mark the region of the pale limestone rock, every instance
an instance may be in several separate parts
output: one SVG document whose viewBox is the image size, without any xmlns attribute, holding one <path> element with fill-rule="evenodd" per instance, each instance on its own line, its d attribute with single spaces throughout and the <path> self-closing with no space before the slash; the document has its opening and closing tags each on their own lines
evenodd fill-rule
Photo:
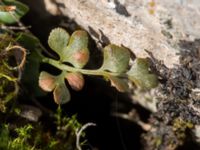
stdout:
<svg viewBox="0 0 200 150">
<path fill-rule="evenodd" d="M 144 49 L 146 49 L 152 52 L 156 58 L 163 60 L 165 64 L 169 67 L 173 67 L 174 64 L 178 64 L 178 57 L 176 54 L 179 50 L 178 46 L 179 40 L 193 40 L 200 37 L 200 4 L 198 0 L 169 0 L 155 1 L 155 6 L 150 6 L 151 0 L 118 0 L 118 5 L 116 4 L 116 0 L 72 0 L 54 0 L 58 3 L 63 14 L 74 20 L 94 37 L 88 28 L 90 27 L 100 35 L 102 30 L 102 32 L 110 41 L 112 43 L 119 45 L 123 44 L 125 46 L 129 48 L 139 57 L 144 57 L 148 56 Z M 129 15 L 125 15 L 117 13 L 126 10 Z M 150 10 L 153 10 L 153 14 L 150 13 Z M 46 1 L 46 5 L 50 4 Z M 120 10 L 116 11 L 117 7 Z M 120 4 L 121 7 L 117 6 Z"/>
</svg>

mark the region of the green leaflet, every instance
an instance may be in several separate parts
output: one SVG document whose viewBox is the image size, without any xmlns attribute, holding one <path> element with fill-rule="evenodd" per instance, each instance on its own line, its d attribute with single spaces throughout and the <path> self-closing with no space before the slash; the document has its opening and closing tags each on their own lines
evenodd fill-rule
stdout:
<svg viewBox="0 0 200 150">
<path fill-rule="evenodd" d="M 127 92 L 129 87 L 128 86 L 128 82 L 124 79 L 119 78 L 114 76 L 110 76 L 108 77 L 111 82 L 111 86 L 115 87 L 119 92 Z"/>
<path fill-rule="evenodd" d="M 63 54 L 63 48 L 64 50 L 65 46 L 66 48 L 69 41 L 70 36 L 64 29 L 60 28 L 56 28 L 52 30 L 50 34 L 48 39 L 48 43 L 51 49 L 55 51 L 61 58 Z"/>
<path fill-rule="evenodd" d="M 116 45 L 112 44 L 111 44 L 107 46 L 106 46 L 103 51 L 104 55 L 104 61 L 102 66 L 101 69 L 106 70 L 117 73 L 122 73 L 126 71 L 128 67 L 130 58 L 130 54 L 128 50 L 126 48 L 120 47 Z"/>
<path fill-rule="evenodd" d="M 134 63 L 131 68 L 127 73 L 130 80 L 134 82 L 137 86 L 145 89 L 150 89 L 156 87 L 158 84 L 158 80 L 156 75 L 150 73 L 149 71 L 149 67 L 148 60 L 143 58 L 137 58 L 134 62 Z"/>
<path fill-rule="evenodd" d="M 49 92 L 53 91 L 53 95 L 54 99 L 55 102 L 60 105 L 61 104 L 67 103 L 70 99 L 71 96 L 70 95 L 68 88 L 66 87 L 65 80 L 66 72 L 63 71 L 60 75 L 56 76 L 54 76 L 44 71 L 43 70 L 40 74 L 39 79 L 39 85 L 44 91 Z"/>
<path fill-rule="evenodd" d="M 88 37 L 86 32 L 81 30 L 75 31 L 71 36 L 69 40 L 69 35 L 64 29 L 60 28 L 57 28 L 51 31 L 48 41 L 49 45 L 53 51 L 54 50 L 60 57 L 60 61 L 62 62 L 66 62 L 71 63 L 74 67 L 78 68 L 82 68 L 85 66 L 89 59 L 89 51 L 87 47 L 88 45 Z"/>
<path fill-rule="evenodd" d="M 54 100 L 56 103 L 60 105 L 60 104 L 64 104 L 68 102 L 69 102 L 70 98 L 71 98 L 70 95 L 69 91 L 65 84 L 64 79 L 63 82 L 59 83 L 55 88 L 53 92 Z"/>
</svg>

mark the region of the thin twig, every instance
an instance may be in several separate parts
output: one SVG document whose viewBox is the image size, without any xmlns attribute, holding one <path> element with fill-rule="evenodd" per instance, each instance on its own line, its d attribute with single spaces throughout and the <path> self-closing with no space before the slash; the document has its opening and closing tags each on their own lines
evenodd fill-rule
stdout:
<svg viewBox="0 0 200 150">
<path fill-rule="evenodd" d="M 24 31 L 28 33 L 30 33 L 30 32 L 25 26 L 22 22 L 19 21 L 15 15 L 9 12 L 9 13 L 16 21 L 19 27 L 24 28 Z"/>
<path fill-rule="evenodd" d="M 9 47 L 5 50 L 8 52 L 12 50 L 20 50 L 23 54 L 21 62 L 19 62 L 19 63 L 15 68 L 14 66 L 14 70 L 17 69 L 22 69 L 25 64 L 26 60 L 26 53 L 27 55 L 26 49 L 23 48 L 23 47 L 17 45 L 10 47 Z"/>
<path fill-rule="evenodd" d="M 77 129 L 76 132 L 76 147 L 78 150 L 82 150 L 81 146 L 80 145 L 80 141 L 81 135 L 84 130 L 90 126 L 96 126 L 96 124 L 94 123 L 86 123 L 86 124 L 82 126 L 80 130 Z"/>
<path fill-rule="evenodd" d="M 122 118 L 123 119 L 128 120 L 135 123 L 141 127 L 144 131 L 154 130 L 154 129 L 151 124 L 146 123 L 140 120 L 141 119 L 137 116 L 132 117 L 134 116 L 130 116 L 130 114 L 122 113 L 113 113 L 112 115 L 116 117 Z"/>
<path fill-rule="evenodd" d="M 4 29 L 9 30 L 7 29 L 12 30 L 26 30 L 32 27 L 30 26 L 9 26 L 1 25 L 1 29 Z"/>
</svg>

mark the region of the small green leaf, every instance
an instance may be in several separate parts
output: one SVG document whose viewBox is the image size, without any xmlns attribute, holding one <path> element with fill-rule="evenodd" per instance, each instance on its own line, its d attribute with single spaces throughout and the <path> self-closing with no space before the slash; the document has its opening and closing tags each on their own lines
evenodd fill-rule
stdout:
<svg viewBox="0 0 200 150">
<path fill-rule="evenodd" d="M 0 22 L 3 23 L 10 24 L 18 22 L 21 17 L 22 17 L 28 12 L 29 8 L 25 5 L 22 3 L 15 0 L 2 0 L 1 2 L 0 0 L 0 5 L 14 7 L 12 8 L 16 7 L 16 9 L 15 10 L 7 11 L 0 11 Z"/>
<path fill-rule="evenodd" d="M 58 76 L 54 76 L 44 71 L 42 72 L 41 73 L 39 79 L 39 86 L 44 90 L 48 92 L 49 92 L 53 91 L 53 95 L 54 99 L 55 102 L 60 105 L 61 104 L 67 103 L 70 99 L 70 94 L 68 88 L 66 87 L 65 80 L 66 72 L 64 71 L 59 75 Z"/>
<path fill-rule="evenodd" d="M 44 91 L 49 92 L 53 91 L 53 90 L 56 86 L 56 76 L 54 76 L 44 71 L 43 70 L 40 74 L 39 79 L 39 85 Z"/>
<path fill-rule="evenodd" d="M 131 68 L 127 73 L 129 77 L 129 79 L 135 83 L 136 85 L 137 86 L 138 86 L 144 89 L 150 89 L 156 87 L 158 84 L 158 80 L 156 75 L 155 74 L 151 74 L 149 71 L 149 64 L 147 59 L 139 58 L 137 58 L 134 62 L 134 63 Z"/>
<path fill-rule="evenodd" d="M 60 105 L 60 104 L 64 104 L 68 102 L 69 102 L 70 98 L 70 94 L 68 89 L 65 84 L 64 79 L 62 80 L 64 81 L 58 84 L 57 85 L 54 90 L 53 92 L 54 100 L 56 103 Z"/>
<path fill-rule="evenodd" d="M 82 74 L 78 72 L 70 72 L 72 73 L 67 73 L 65 77 L 67 80 L 72 89 L 77 90 L 75 91 L 79 91 L 83 88 L 84 84 L 84 78 Z"/>
<path fill-rule="evenodd" d="M 64 50 L 63 55 L 61 57 L 61 61 L 63 62 L 67 62 L 71 63 L 74 67 L 79 68 L 81 68 L 85 66 L 89 59 L 89 51 L 87 47 L 88 45 L 88 36 L 86 32 L 81 30 L 78 30 L 73 33 L 71 37 L 68 45 Z"/>
<path fill-rule="evenodd" d="M 51 49 L 55 51 L 60 57 L 60 58 L 63 57 L 63 52 L 64 52 L 63 50 L 66 46 L 67 48 L 67 46 L 69 39 L 70 36 L 69 35 L 64 29 L 60 28 L 56 28 L 52 30 L 50 34 L 48 39 L 48 43 Z"/>
<path fill-rule="evenodd" d="M 69 39 L 69 35 L 65 30 L 60 28 L 57 28 L 51 31 L 48 41 L 49 46 L 60 56 L 60 61 L 62 62 L 66 62 L 71 63 L 74 67 L 79 68 L 81 68 L 85 66 L 89 59 L 89 51 L 87 47 L 88 45 L 88 37 L 86 32 L 81 30 L 75 31 L 70 38 L 70 41 Z"/>
<path fill-rule="evenodd" d="M 109 45 L 105 47 L 103 53 L 104 51 L 104 61 L 102 66 L 101 69 L 111 71 L 111 72 L 122 73 L 126 71 L 129 64 L 130 57 L 130 53 L 129 52 L 126 48 L 117 46 L 118 45 L 109 44 L 111 45 Z"/>
<path fill-rule="evenodd" d="M 124 92 L 128 91 L 129 88 L 126 80 L 118 78 L 114 76 L 109 76 L 109 78 L 111 82 L 111 86 L 115 87 L 119 92 Z"/>
</svg>

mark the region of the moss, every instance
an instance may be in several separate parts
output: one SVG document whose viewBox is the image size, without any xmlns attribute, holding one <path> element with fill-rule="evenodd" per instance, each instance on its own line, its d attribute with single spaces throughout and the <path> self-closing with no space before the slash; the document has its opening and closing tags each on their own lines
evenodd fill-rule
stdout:
<svg viewBox="0 0 200 150">
<path fill-rule="evenodd" d="M 52 119 L 56 122 L 52 123 L 51 127 L 47 127 L 44 122 L 36 123 L 27 123 L 27 121 L 26 120 L 23 124 L 23 121 L 18 119 L 18 125 L 16 122 L 8 124 L 3 123 L 0 127 L 0 149 L 5 150 L 75 150 L 76 148 L 76 131 L 82 127 L 82 126 L 77 120 L 75 115 L 71 117 L 62 116 L 64 115 L 59 107 L 58 111 Z M 81 145 L 85 144 L 87 140 L 83 140 L 82 142 L 81 140 Z M 84 131 L 81 136 L 81 137 L 85 137 Z M 55 130 L 53 128 L 52 130 L 52 126 L 56 127 Z M 9 114 L 9 117 L 11 117 L 11 114 Z"/>
<path fill-rule="evenodd" d="M 174 120 L 173 125 L 173 130 L 175 133 L 178 139 L 183 143 L 186 137 L 187 137 L 187 133 L 186 131 L 187 129 L 191 129 L 195 126 L 190 122 L 187 122 L 181 119 L 182 118 L 178 118 Z"/>
<path fill-rule="evenodd" d="M 0 133 L 0 149 L 9 150 L 29 150 L 33 148 L 34 147 L 30 146 L 27 142 L 29 138 L 30 140 L 30 136 L 29 132 L 30 132 L 32 128 L 33 127 L 29 124 L 23 127 L 15 129 L 17 136 L 16 138 L 12 138 L 10 134 L 9 127 L 9 125 L 4 124 L 1 126 Z"/>
<path fill-rule="evenodd" d="M 9 45 L 8 41 L 6 40 L 10 40 L 10 44 L 12 42 L 10 38 L 5 38 L 5 40 L 1 39 L 0 50 L 0 109 L 1 107 L 0 111 L 4 111 L 3 112 L 7 109 L 6 108 L 5 104 L 16 96 L 17 92 L 18 92 L 17 77 L 15 77 L 16 71 L 17 70 L 12 70 L 12 69 L 8 67 L 9 61 L 9 57 L 6 51 L 6 49 Z M 0 37 L 2 36 L 4 35 L 0 35 Z M 6 37 L 8 36 L 6 35 L 5 35 Z"/>
</svg>

